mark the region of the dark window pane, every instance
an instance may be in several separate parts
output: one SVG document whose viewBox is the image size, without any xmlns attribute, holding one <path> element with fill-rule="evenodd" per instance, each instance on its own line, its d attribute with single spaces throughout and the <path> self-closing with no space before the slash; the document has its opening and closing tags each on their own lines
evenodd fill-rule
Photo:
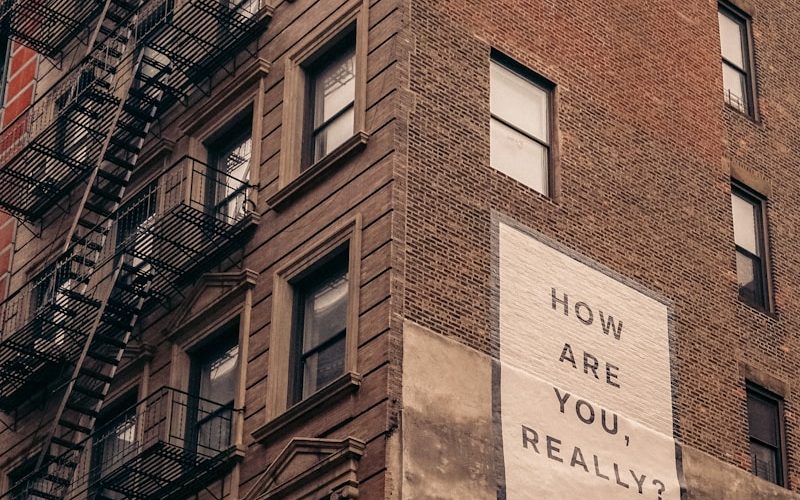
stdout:
<svg viewBox="0 0 800 500">
<path fill-rule="evenodd" d="M 751 394 L 748 400 L 748 415 L 750 435 L 767 445 L 777 447 L 779 443 L 778 418 L 778 405 L 773 401 L 763 399 L 755 395 Z"/>
<path fill-rule="evenodd" d="M 753 473 L 759 477 L 778 484 L 783 484 L 783 473 L 782 456 L 783 452 L 781 402 L 779 398 L 749 385 L 747 389 L 747 406 L 751 456 Z"/>
<path fill-rule="evenodd" d="M 250 179 L 252 144 L 252 138 L 249 133 L 220 144 L 212 154 L 215 160 L 215 167 L 219 173 L 216 180 L 215 207 L 218 216 L 229 222 L 236 221 L 245 215 L 246 209 L 246 193 L 244 188 Z"/>
<path fill-rule="evenodd" d="M 199 397 L 216 403 L 226 404 L 234 399 L 236 379 L 236 368 L 238 356 L 238 345 L 234 345 L 228 349 L 211 355 L 200 361 Z"/>
<path fill-rule="evenodd" d="M 345 352 L 349 293 L 348 252 L 341 252 L 297 284 L 298 315 L 294 329 L 295 333 L 293 371 L 294 375 L 292 399 L 295 402 L 307 397 L 343 374 L 345 369 Z"/>
<path fill-rule="evenodd" d="M 774 483 L 777 483 L 777 457 L 776 450 L 754 442 L 751 442 L 752 469 L 754 474 L 759 477 Z"/>
<path fill-rule="evenodd" d="M 763 305 L 764 301 L 762 270 L 762 265 L 760 260 L 748 256 L 738 251 L 736 255 L 737 267 L 737 278 L 739 286 L 739 294 L 742 299 L 752 304 Z"/>
</svg>

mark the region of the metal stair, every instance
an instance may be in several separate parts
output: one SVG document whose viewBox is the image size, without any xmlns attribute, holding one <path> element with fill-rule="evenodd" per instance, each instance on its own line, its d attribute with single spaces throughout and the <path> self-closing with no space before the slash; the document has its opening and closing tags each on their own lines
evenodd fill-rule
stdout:
<svg viewBox="0 0 800 500">
<path fill-rule="evenodd" d="M 149 291 L 150 277 L 136 269 L 121 262 L 116 265 L 111 279 L 103 285 L 108 292 L 92 331 L 88 337 L 81 356 L 65 389 L 51 429 L 40 454 L 36 475 L 29 483 L 27 495 L 32 498 L 54 499 L 66 496 L 81 454 L 102 406 Z"/>
</svg>

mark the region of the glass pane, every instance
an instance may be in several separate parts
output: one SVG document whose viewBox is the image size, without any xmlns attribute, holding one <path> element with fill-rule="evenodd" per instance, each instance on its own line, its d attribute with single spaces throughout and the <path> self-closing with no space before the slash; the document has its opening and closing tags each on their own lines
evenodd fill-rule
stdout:
<svg viewBox="0 0 800 500">
<path fill-rule="evenodd" d="M 765 443 L 777 448 L 779 442 L 778 413 L 779 409 L 777 403 L 765 399 L 755 394 L 750 393 L 747 400 L 748 410 L 749 431 L 751 436 Z"/>
<path fill-rule="evenodd" d="M 247 135 L 225 145 L 218 153 L 216 168 L 221 172 L 217 181 L 217 196 L 216 205 L 217 212 L 220 217 L 229 221 L 237 220 L 246 213 L 246 193 L 243 188 L 250 179 L 252 144 L 251 136 Z"/>
<path fill-rule="evenodd" d="M 490 126 L 490 159 L 492 167 L 543 194 L 548 195 L 548 180 L 547 149 L 541 145 L 497 121 L 492 119 Z"/>
<path fill-rule="evenodd" d="M 354 101 L 355 91 L 355 53 L 352 49 L 320 71 L 314 78 L 314 129 L 318 127 Z"/>
<path fill-rule="evenodd" d="M 135 451 L 136 431 L 135 417 L 130 420 L 121 423 L 114 429 L 110 435 L 107 435 L 103 443 L 101 471 L 101 474 L 104 475 L 112 470 L 122 462 L 127 456 Z"/>
<path fill-rule="evenodd" d="M 331 382 L 344 373 L 345 351 L 345 334 L 341 333 L 338 340 L 329 345 L 325 348 L 307 357 L 305 361 L 304 372 L 304 398 Z"/>
<path fill-rule="evenodd" d="M 548 143 L 548 117 L 547 108 L 548 92 L 499 64 L 492 62 L 490 69 L 490 103 L 491 113 L 543 142 Z"/>
<path fill-rule="evenodd" d="M 763 305 L 764 303 L 762 278 L 761 273 L 761 265 L 760 261 L 751 258 L 737 251 L 736 259 L 737 261 L 737 276 L 739 287 L 739 294 L 742 299 L 752 304 L 759 305 Z"/>
<path fill-rule="evenodd" d="M 732 195 L 732 200 L 735 244 L 756 255 L 760 255 L 760 249 L 758 243 L 757 222 L 758 211 L 753 203 L 733 192 Z"/>
<path fill-rule="evenodd" d="M 232 410 L 229 406 L 222 408 L 214 408 L 210 415 L 208 412 L 201 412 L 199 416 L 200 421 L 198 425 L 198 453 L 211 456 L 223 450 L 227 449 L 231 442 L 230 431 L 231 433 Z"/>
<path fill-rule="evenodd" d="M 352 136 L 354 131 L 354 108 L 352 107 L 347 111 L 318 131 L 314 139 L 315 145 L 314 161 L 321 159 Z"/>
<path fill-rule="evenodd" d="M 753 474 L 761 478 L 774 483 L 778 482 L 777 471 L 777 455 L 776 450 L 767 447 L 759 443 L 751 442 L 751 451 Z"/>
<path fill-rule="evenodd" d="M 722 56 L 739 68 L 744 69 L 743 45 L 742 42 L 744 35 L 744 27 L 740 24 L 722 12 L 718 12 L 721 49 Z"/>
<path fill-rule="evenodd" d="M 238 356 L 238 345 L 235 345 L 225 351 L 218 354 L 203 361 L 200 370 L 200 397 L 211 401 L 215 403 L 226 404 L 234 399 L 236 376 L 236 364 Z"/>
<path fill-rule="evenodd" d="M 727 103 L 741 112 L 746 112 L 748 104 L 747 104 L 746 81 L 745 75 L 723 62 L 722 66 L 723 70 L 723 82 L 725 101 Z"/>
<path fill-rule="evenodd" d="M 323 343 L 346 329 L 348 286 L 348 278 L 346 273 L 341 273 L 309 290 L 304 301 L 304 323 L 303 352 L 307 352 Z"/>
</svg>

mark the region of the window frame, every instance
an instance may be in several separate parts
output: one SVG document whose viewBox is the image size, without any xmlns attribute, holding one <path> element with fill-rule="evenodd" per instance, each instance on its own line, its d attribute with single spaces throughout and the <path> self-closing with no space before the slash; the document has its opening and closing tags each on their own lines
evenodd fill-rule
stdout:
<svg viewBox="0 0 800 500">
<path fill-rule="evenodd" d="M 139 386 L 133 386 L 103 405 L 94 425 L 95 430 L 99 430 L 119 419 L 122 420 L 127 413 L 133 412 L 134 418 L 134 431 L 138 442 L 141 438 L 142 428 L 140 424 L 139 405 L 140 401 Z M 90 444 L 89 455 L 90 468 L 88 485 L 92 496 L 100 494 L 109 494 L 97 483 L 103 479 L 130 460 L 131 456 L 121 460 L 114 464 L 112 469 L 106 471 L 102 470 L 102 462 L 109 460 L 109 457 L 103 457 L 103 446 L 93 440 Z"/>
<path fill-rule="evenodd" d="M 287 419 L 294 418 L 295 414 L 303 414 L 333 395 L 361 384 L 357 366 L 359 319 L 362 233 L 362 218 L 359 213 L 318 237 L 305 253 L 296 257 L 276 271 L 273 278 L 271 331 L 269 343 L 269 375 L 267 383 L 266 421 L 267 425 L 281 415 L 292 413 Z M 347 257 L 348 287 L 348 297 L 345 339 L 345 356 L 343 374 L 332 382 L 292 404 L 292 371 L 294 367 L 290 361 L 294 339 L 295 285 L 334 256 L 344 251 Z"/>
<path fill-rule="evenodd" d="M 729 18 L 742 28 L 741 45 L 744 68 L 740 68 L 735 64 L 726 59 L 720 50 L 721 69 L 727 66 L 744 76 L 746 105 L 743 110 L 733 105 L 725 94 L 723 82 L 723 99 L 726 106 L 737 112 L 756 120 L 758 119 L 758 109 L 756 103 L 756 94 L 754 44 L 752 32 L 752 17 L 747 13 L 730 2 L 719 0 L 717 12 Z M 722 36 L 720 32 L 719 41 L 721 49 Z"/>
<path fill-rule="evenodd" d="M 761 255 L 756 255 L 741 246 L 736 242 L 735 233 L 734 238 L 735 256 L 740 253 L 749 259 L 757 261 L 760 274 L 761 288 L 760 292 L 763 299 L 761 303 L 742 295 L 738 283 L 738 263 L 736 263 L 737 285 L 737 293 L 740 301 L 763 312 L 772 312 L 771 282 L 770 275 L 767 223 L 766 215 L 767 209 L 767 199 L 757 192 L 736 180 L 731 180 L 731 195 L 736 196 L 753 205 L 755 210 L 755 240 Z M 731 220 L 735 228 L 735 221 L 732 204 L 731 207 Z"/>
<path fill-rule="evenodd" d="M 252 106 L 248 106 L 215 133 L 203 141 L 208 167 L 216 178 L 218 171 L 225 175 L 231 175 L 220 167 L 221 151 L 228 148 L 231 144 L 239 142 L 248 137 L 251 143 L 247 169 L 248 174 L 246 182 L 256 187 L 253 180 L 259 161 L 253 156 L 256 152 L 253 122 L 254 114 Z M 222 204 L 230 198 L 238 196 L 243 197 L 241 212 L 237 217 L 231 217 L 228 213 L 228 220 L 236 222 L 244 218 L 248 213 L 253 211 L 252 189 L 245 189 L 243 193 L 225 195 L 220 199 L 219 185 L 214 186 L 212 182 L 206 195 L 206 209 L 212 211 L 216 216 L 220 216 Z"/>
<path fill-rule="evenodd" d="M 187 407 L 184 442 L 185 449 L 196 452 L 202 447 L 201 438 L 202 429 L 212 416 L 222 411 L 228 411 L 230 415 L 231 426 L 228 437 L 229 441 L 228 446 L 233 446 L 235 442 L 234 415 L 236 404 L 237 394 L 240 390 L 240 365 L 247 362 L 241 358 L 240 329 L 240 316 L 234 316 L 215 330 L 198 345 L 192 347 L 188 352 L 188 359 L 189 373 L 186 391 L 190 398 Z M 214 356 L 226 353 L 236 346 L 236 361 L 233 369 L 234 381 L 233 393 L 229 401 L 214 401 L 200 394 L 202 389 L 202 365 Z M 222 406 L 208 415 L 200 417 L 201 408 L 200 399 L 207 400 Z"/>
<path fill-rule="evenodd" d="M 352 4 L 331 21 L 311 31 L 307 36 L 308 40 L 295 51 L 286 57 L 283 85 L 281 140 L 281 150 L 277 189 L 267 200 L 268 206 L 278 209 L 332 169 L 342 165 L 344 161 L 364 148 L 369 138 L 366 128 L 366 108 L 369 1 L 364 0 Z M 355 93 L 353 105 L 354 120 L 352 136 L 322 157 L 314 161 L 309 159 L 310 135 L 307 124 L 313 123 L 312 106 L 308 105 L 310 98 L 310 72 L 345 40 L 352 40 L 355 53 Z"/>
<path fill-rule="evenodd" d="M 348 275 L 348 284 L 347 309 L 350 308 L 348 253 L 348 241 L 341 246 L 335 249 L 312 267 L 290 281 L 293 289 L 291 347 L 289 358 L 290 376 L 287 405 L 291 406 L 309 397 L 303 395 L 306 389 L 305 370 L 305 364 L 308 357 L 328 346 L 334 344 L 340 337 L 347 343 L 347 323 L 344 330 L 317 344 L 308 350 L 303 348 L 306 333 L 304 317 L 305 307 L 309 289 L 334 276 L 338 276 L 342 265 L 344 274 Z M 343 362 L 343 371 L 334 380 L 344 374 L 347 362 Z M 324 389 L 324 385 L 316 388 L 311 393 Z M 345 358 L 347 354 L 345 346 Z"/>
<path fill-rule="evenodd" d="M 543 141 L 495 114 L 489 104 L 490 121 L 495 120 L 502 125 L 508 128 L 541 146 L 545 149 L 545 166 L 547 178 L 546 187 L 547 192 L 543 193 L 523 182 L 518 180 L 491 164 L 491 151 L 490 155 L 490 165 L 492 169 L 509 177 L 542 195 L 550 199 L 554 199 L 557 187 L 555 171 L 557 135 L 556 116 L 556 107 L 557 85 L 552 81 L 499 50 L 492 48 L 490 54 L 490 69 L 492 64 L 496 64 L 515 74 L 546 94 L 547 100 L 545 109 L 547 124 L 545 132 L 547 136 L 547 141 Z M 490 93 L 491 91 L 491 76 L 490 78 Z"/>
<path fill-rule="evenodd" d="M 752 461 L 752 445 L 754 441 L 760 445 L 774 450 L 778 462 L 775 469 L 776 475 L 776 480 L 773 484 L 783 487 L 788 487 L 787 446 L 786 446 L 785 411 L 785 402 L 782 396 L 767 389 L 747 379 L 746 384 L 746 408 L 748 436 L 748 448 L 750 448 L 751 462 L 751 472 L 758 477 L 753 469 L 755 465 Z M 750 423 L 750 415 L 748 405 L 752 397 L 759 399 L 775 405 L 775 417 L 778 431 L 777 436 L 778 441 L 777 446 L 773 446 L 760 440 L 753 436 Z M 760 478 L 768 481 L 766 478 Z"/>
</svg>

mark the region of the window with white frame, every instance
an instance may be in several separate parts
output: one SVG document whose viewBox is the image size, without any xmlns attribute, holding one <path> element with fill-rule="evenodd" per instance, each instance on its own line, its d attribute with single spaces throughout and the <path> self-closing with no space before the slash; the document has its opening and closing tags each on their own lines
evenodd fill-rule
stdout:
<svg viewBox="0 0 800 500">
<path fill-rule="evenodd" d="M 490 159 L 492 167 L 540 193 L 549 196 L 551 192 L 551 142 L 552 102 L 553 85 L 506 57 L 495 53 L 490 64 L 490 108 L 491 112 L 490 133 Z"/>
</svg>

